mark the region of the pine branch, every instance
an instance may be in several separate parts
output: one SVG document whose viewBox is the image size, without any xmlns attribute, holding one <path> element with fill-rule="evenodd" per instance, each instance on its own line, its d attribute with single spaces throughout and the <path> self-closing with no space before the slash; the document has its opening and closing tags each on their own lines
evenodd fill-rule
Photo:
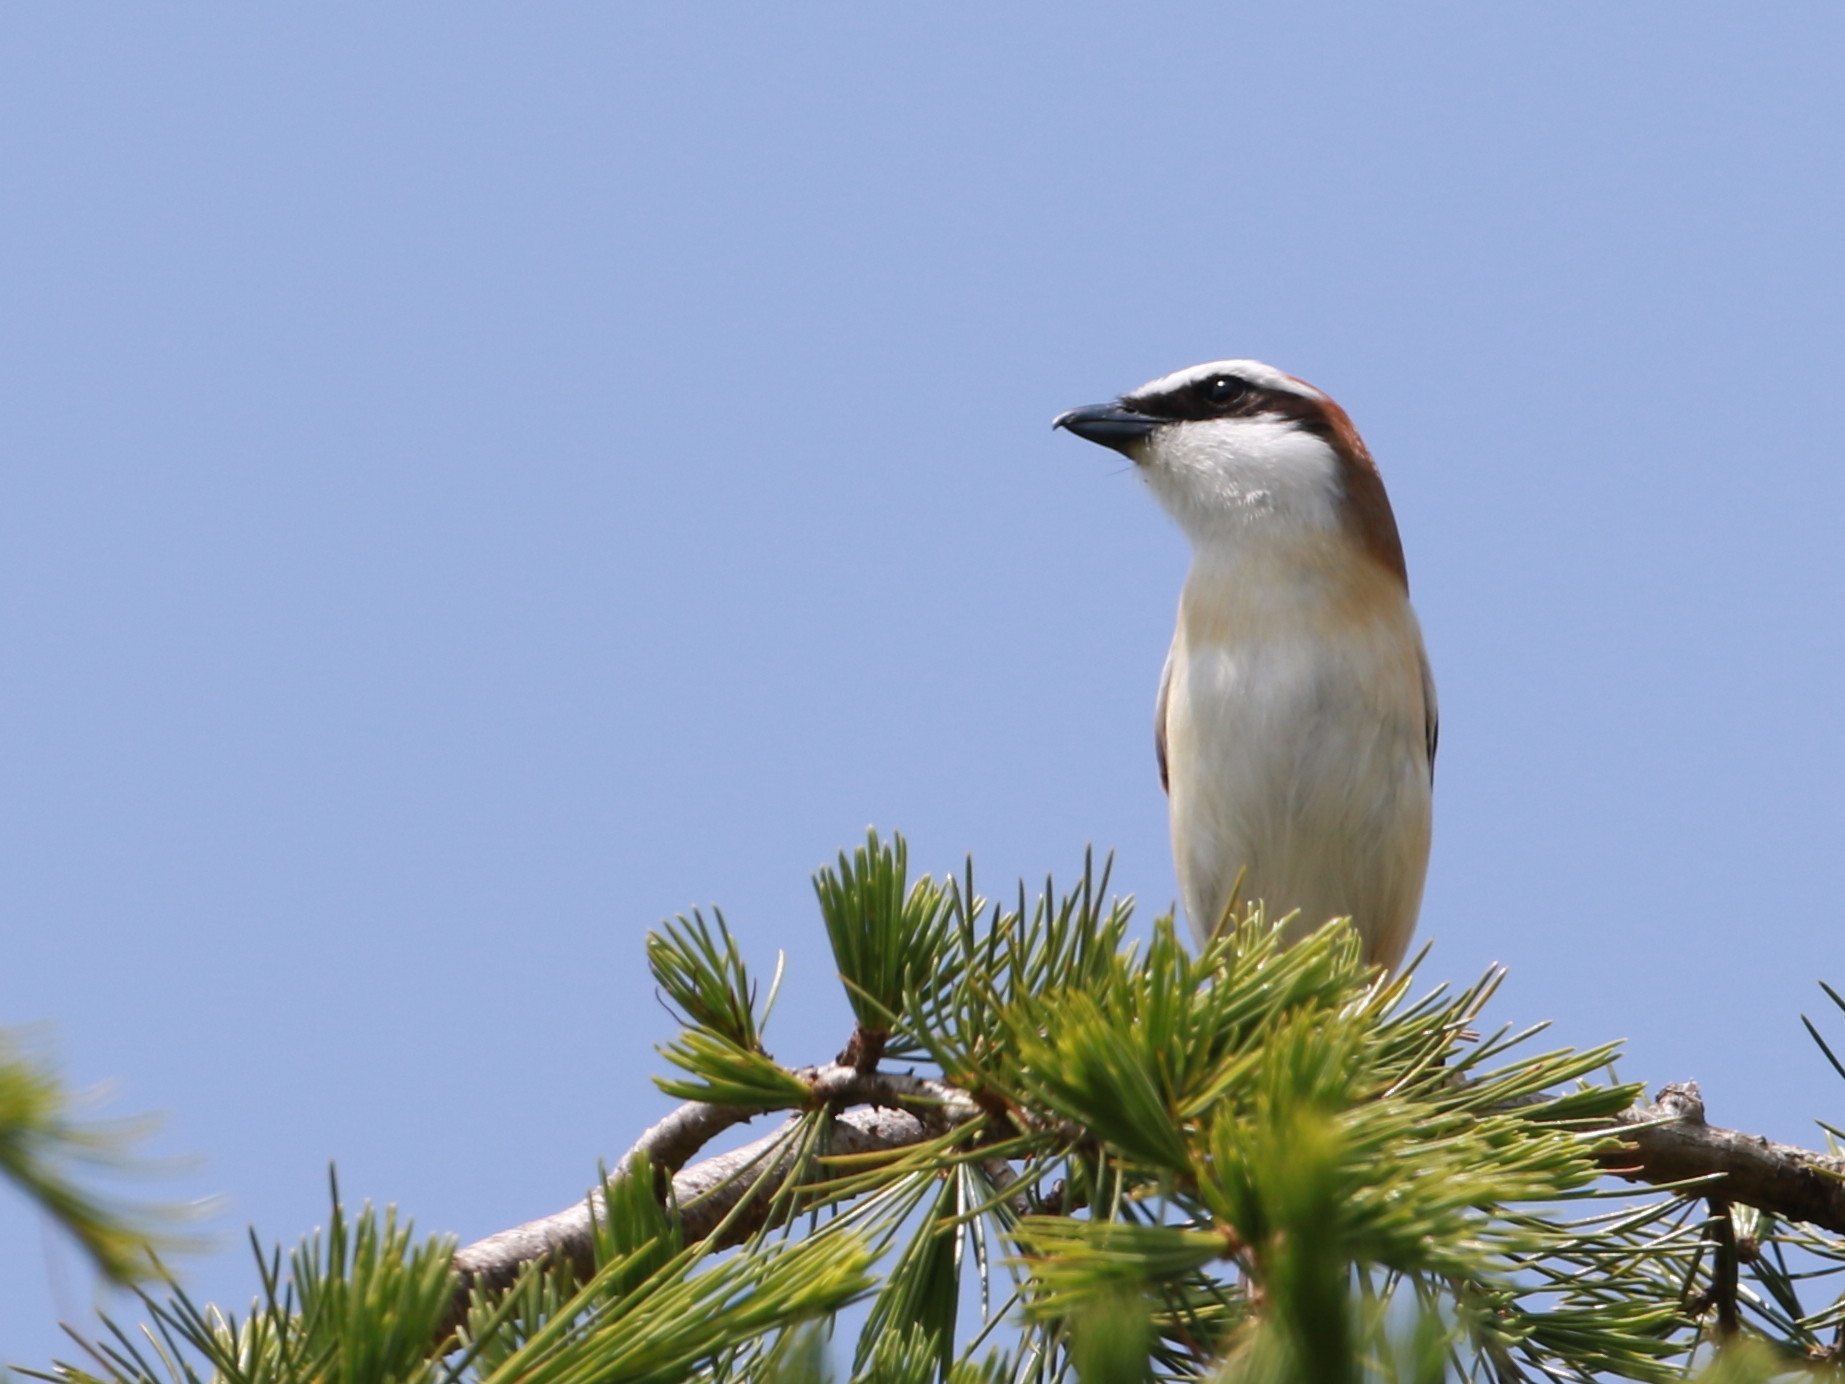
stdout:
<svg viewBox="0 0 1845 1384">
<path fill-rule="evenodd" d="M 27 1030 L 0 1027 L 0 1186 L 10 1186 L 31 1200 L 80 1246 L 103 1279 L 118 1286 L 165 1278 L 162 1257 L 201 1248 L 204 1241 L 178 1232 L 179 1225 L 197 1214 L 199 1207 L 140 1203 L 114 1197 L 86 1185 L 85 1171 L 158 1173 L 163 1165 L 138 1153 L 135 1147 L 158 1123 L 150 1119 L 89 1120 L 80 1115 L 83 1100 L 65 1088 L 45 1052 L 38 1050 L 42 1037 Z"/>
<path fill-rule="evenodd" d="M 544 1261 L 554 1293 L 604 1259 L 606 1207 L 665 1204 L 690 1256 L 757 1242 L 813 1211 L 866 1199 L 810 1228 L 814 1236 L 867 1215 L 891 1261 L 861 1342 L 856 1371 L 886 1350 L 949 1351 L 965 1253 L 990 1288 L 989 1240 L 1015 1255 L 1016 1298 L 1041 1351 L 1080 1347 L 1115 1303 L 1142 1325 L 1134 1352 L 1182 1374 L 1228 1353 L 1247 1364 L 1355 1359 L 1358 1337 L 1327 1336 L 1330 1322 L 1382 1343 L 1383 1322 L 1353 1315 L 1352 1267 L 1380 1304 L 1411 1291 L 1431 1314 L 1432 1338 L 1503 1361 L 1664 1381 L 1710 1308 L 1726 1338 L 1761 1304 L 1737 1279 L 1744 1257 L 1759 1278 L 1757 1214 L 1845 1230 L 1845 1161 L 1708 1126 L 1694 1085 L 1668 1087 L 1649 1105 L 1637 1086 L 1595 1083 L 1613 1049 L 1543 1053 L 1493 1065 L 1528 1033 L 1475 1034 L 1498 971 L 1458 995 L 1408 999 L 1409 978 L 1367 974 L 1350 930 L 1332 925 L 1290 946 L 1257 909 L 1202 954 L 1181 947 L 1167 918 L 1144 945 L 1125 941 L 1126 906 L 1102 901 L 1088 872 L 1075 893 L 986 908 L 967 879 L 934 891 L 907 888 L 902 851 L 872 840 L 818 883 L 842 980 L 855 1000 L 856 1040 L 835 1063 L 791 1072 L 762 1048 L 754 993 L 728 931 L 686 923 L 649 943 L 654 974 L 686 1017 L 667 1057 L 684 1072 L 661 1087 L 691 1100 L 645 1134 L 603 1187 L 575 1207 L 472 1245 L 455 1255 L 449 1324 L 470 1310 L 473 1290 L 540 1281 L 521 1270 Z M 1566 1223 L 1544 1205 L 1613 1194 L 1596 1171 L 1676 1194 Z M 695 1162 L 720 1133 L 767 1111 L 787 1112 L 779 1130 L 743 1148 Z M 1784 1339 L 1800 1350 L 1828 1325 L 1786 1297 Z M 883 1074 L 878 1061 L 916 1054 L 942 1076 Z M 1228 1261 L 1249 1288 L 1226 1296 L 1216 1267 Z M 1711 1203 L 1712 1221 L 1690 1226 L 1687 1198 Z M 1700 1294 L 1700 1254 L 1715 1256 Z"/>
<path fill-rule="evenodd" d="M 1700 1192 L 1753 1207 L 1786 1220 L 1799 1221 L 1838 1233 L 1845 1233 L 1845 1160 L 1705 1123 L 1705 1108 L 1695 1081 L 1663 1087 L 1654 1104 L 1634 1107 L 1620 1116 L 1621 1137 L 1629 1147 L 1603 1155 L 1604 1167 L 1627 1180 L 1658 1185 L 1713 1178 Z"/>
<path fill-rule="evenodd" d="M 1141 942 L 1126 938 L 1129 909 L 1086 869 L 1075 891 L 987 905 L 964 880 L 908 883 L 904 850 L 876 839 L 816 880 L 842 983 L 854 1001 L 855 1039 L 835 1063 L 789 1070 L 761 1042 L 768 1010 L 723 919 L 681 918 L 648 940 L 649 964 L 682 1029 L 661 1051 L 679 1071 L 657 1084 L 684 1103 L 648 1131 L 580 1204 L 459 1250 L 440 1237 L 417 1249 L 368 1211 L 374 1248 L 304 1245 L 284 1290 L 280 1257 L 266 1260 L 260 1321 L 150 1304 L 161 1331 L 248 1384 L 358 1372 L 411 1350 L 398 1384 L 448 1377 L 586 1384 L 610 1378 L 808 1381 L 798 1323 L 867 1300 L 852 1378 L 978 1382 L 1175 1378 L 1358 1380 L 1360 1359 L 1385 1362 L 1380 1379 L 1613 1377 L 1668 1384 L 1713 1332 L 1728 1359 L 1758 1329 L 1790 1360 L 1832 1358 L 1845 1300 L 1808 1310 L 1785 1251 L 1844 1268 L 1845 1160 L 1709 1126 L 1695 1083 L 1665 1087 L 1649 1105 L 1639 1085 L 1603 1081 L 1614 1046 L 1502 1057 L 1537 1031 L 1481 1033 L 1480 1017 L 1502 974 L 1412 1000 L 1410 976 L 1369 972 L 1351 929 L 1335 923 L 1293 942 L 1256 907 L 1200 952 L 1183 947 L 1168 916 Z M 204 1375 L 176 1358 L 145 1361 L 119 1331 L 99 1377 L 61 1366 L 53 1384 L 194 1384 Z M 774 1111 L 775 1132 L 712 1157 L 726 1131 Z M 1002 1320 L 1016 1324 L 1020 1344 L 974 1358 Z M 1630 1196 L 1615 1179 L 1663 1186 L 1667 1196 Z M 884 1072 L 914 1057 L 930 1075 Z"/>
<path fill-rule="evenodd" d="M 615 1175 L 624 1178 L 638 1157 L 672 1178 L 672 1192 L 686 1240 L 700 1240 L 722 1227 L 724 1233 L 713 1249 L 738 1244 L 762 1225 L 770 1210 L 768 1199 L 759 1199 L 735 1218 L 731 1213 L 757 1188 L 781 1186 L 799 1153 L 787 1136 L 800 1117 L 748 1145 L 684 1167 L 699 1150 L 724 1131 L 763 1113 L 760 1109 L 688 1101 L 645 1132 L 624 1157 Z M 918 1145 L 976 1117 L 981 1112 L 968 1095 L 941 1082 L 906 1074 L 864 1072 L 837 1062 L 796 1072 L 809 1087 L 811 1109 L 833 1109 L 829 1128 L 831 1152 L 854 1155 Z M 525 1264 L 542 1259 L 568 1262 L 580 1278 L 593 1272 L 594 1218 L 601 1214 L 601 1190 L 555 1214 L 502 1231 L 458 1250 L 452 1264 L 459 1277 L 444 1334 L 464 1320 L 470 1295 L 478 1288 L 503 1289 L 511 1284 Z"/>
<path fill-rule="evenodd" d="M 1619 1116 L 1621 1146 L 1601 1156 L 1606 1170 L 1629 1181 L 1660 1185 L 1712 1178 L 1705 1192 L 1782 1217 L 1845 1233 L 1845 1160 L 1707 1124 L 1696 1082 L 1667 1085 L 1652 1104 L 1638 1105 Z M 723 1227 L 716 1249 L 738 1244 L 760 1227 L 770 1208 L 765 1199 L 725 1225 L 726 1217 L 759 1186 L 780 1186 L 798 1153 L 786 1136 L 794 1121 L 739 1149 L 684 1166 L 711 1139 L 762 1111 L 692 1102 L 681 1106 L 642 1135 L 623 1160 L 622 1172 L 638 1154 L 672 1175 L 672 1191 L 687 1240 L 700 1239 Z M 862 1073 L 847 1065 L 831 1064 L 797 1072 L 811 1087 L 814 1105 L 835 1107 L 830 1126 L 831 1150 L 842 1155 L 894 1151 L 921 1144 L 980 1113 L 970 1096 L 942 1082 L 904 1074 Z M 453 1265 L 460 1278 L 447 1327 L 459 1322 L 475 1287 L 507 1287 L 524 1264 L 540 1258 L 567 1259 L 581 1276 L 591 1271 L 593 1211 L 601 1202 L 599 1192 L 563 1211 L 492 1235 L 456 1252 Z"/>
</svg>

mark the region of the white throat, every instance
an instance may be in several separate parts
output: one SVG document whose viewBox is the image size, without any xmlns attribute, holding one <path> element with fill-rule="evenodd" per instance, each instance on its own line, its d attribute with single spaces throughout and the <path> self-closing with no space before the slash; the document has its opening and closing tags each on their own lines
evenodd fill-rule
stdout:
<svg viewBox="0 0 1845 1384">
<path fill-rule="evenodd" d="M 1264 534 L 1277 537 L 1327 531 L 1338 526 L 1342 489 L 1339 459 L 1327 442 L 1285 419 L 1253 418 L 1186 422 L 1160 429 L 1145 445 L 1139 458 L 1141 474 L 1196 548 L 1211 548 Z"/>
</svg>

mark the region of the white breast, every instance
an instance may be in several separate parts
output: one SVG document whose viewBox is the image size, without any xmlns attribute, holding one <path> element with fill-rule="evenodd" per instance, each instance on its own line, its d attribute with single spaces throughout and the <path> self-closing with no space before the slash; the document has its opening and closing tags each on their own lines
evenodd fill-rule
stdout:
<svg viewBox="0 0 1845 1384">
<path fill-rule="evenodd" d="M 1400 961 L 1417 916 L 1429 849 L 1431 806 L 1425 678 L 1419 629 L 1400 583 L 1332 534 L 1292 533 L 1254 542 L 1247 531 L 1230 551 L 1201 551 L 1187 580 L 1163 698 L 1175 859 L 1186 911 L 1199 939 L 1209 937 L 1233 902 L 1265 901 L 1271 919 L 1298 909 L 1297 936 L 1336 916 L 1350 916 L 1365 939 L 1368 959 L 1392 967 Z"/>
</svg>

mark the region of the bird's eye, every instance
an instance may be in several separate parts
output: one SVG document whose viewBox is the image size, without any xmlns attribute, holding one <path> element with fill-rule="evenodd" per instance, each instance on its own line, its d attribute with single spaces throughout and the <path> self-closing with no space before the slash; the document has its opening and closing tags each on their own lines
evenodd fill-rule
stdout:
<svg viewBox="0 0 1845 1384">
<path fill-rule="evenodd" d="M 1234 403 L 1249 392 L 1250 387 L 1247 381 L 1232 375 L 1217 375 L 1207 379 L 1199 387 L 1199 391 L 1209 404 L 1220 407 Z"/>
</svg>

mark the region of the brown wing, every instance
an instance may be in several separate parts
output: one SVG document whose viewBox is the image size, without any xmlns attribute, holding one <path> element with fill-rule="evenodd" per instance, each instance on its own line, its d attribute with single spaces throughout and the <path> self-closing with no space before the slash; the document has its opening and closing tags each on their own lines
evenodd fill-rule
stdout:
<svg viewBox="0 0 1845 1384">
<path fill-rule="evenodd" d="M 1439 738 L 1439 715 L 1435 687 L 1430 666 L 1425 649 L 1419 649 L 1422 685 L 1425 707 L 1425 732 L 1428 761 L 1428 771 L 1432 784 Z"/>
<path fill-rule="evenodd" d="M 1162 789 L 1170 793 L 1168 764 L 1166 723 L 1172 671 L 1172 658 L 1170 650 L 1162 672 L 1155 710 L 1155 746 Z"/>
</svg>

